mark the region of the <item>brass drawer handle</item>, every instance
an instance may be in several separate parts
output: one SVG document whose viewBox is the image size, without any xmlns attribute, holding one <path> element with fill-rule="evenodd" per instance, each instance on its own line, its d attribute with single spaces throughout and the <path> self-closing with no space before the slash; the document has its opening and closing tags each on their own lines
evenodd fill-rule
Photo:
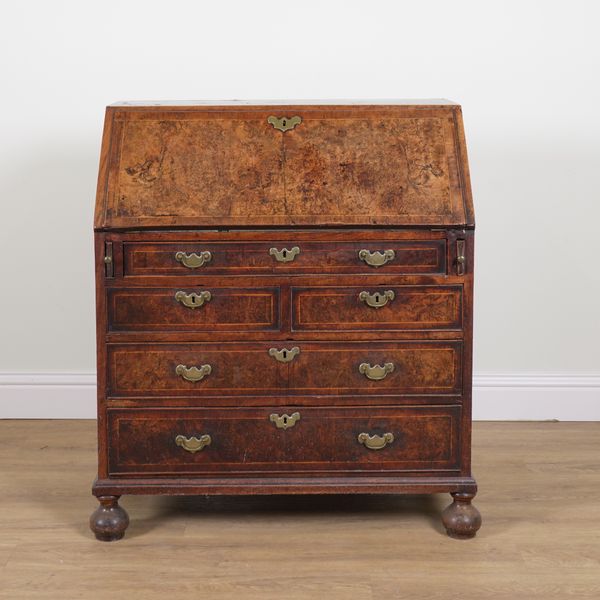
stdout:
<svg viewBox="0 0 600 600">
<path fill-rule="evenodd" d="M 266 121 L 274 127 L 274 128 L 283 132 L 293 129 L 294 127 L 302 122 L 301 116 L 294 116 L 290 118 L 284 117 L 279 118 L 275 116 L 269 116 Z"/>
<path fill-rule="evenodd" d="M 284 415 L 279 415 L 275 413 L 271 414 L 269 418 L 271 422 L 275 424 L 277 428 L 283 429 L 285 430 L 294 426 L 297 421 L 300 420 L 300 413 L 295 411 L 292 415 L 282 414 Z"/>
<path fill-rule="evenodd" d="M 182 435 L 177 435 L 175 439 L 176 445 L 181 447 L 188 452 L 193 453 L 200 451 L 205 447 L 211 444 L 212 440 L 210 434 L 203 434 L 198 438 L 194 436 L 189 438 Z"/>
<path fill-rule="evenodd" d="M 189 367 L 189 368 L 184 365 L 178 364 L 175 370 L 176 374 L 180 376 L 184 379 L 191 382 L 197 382 L 202 380 L 212 372 L 212 368 L 210 364 L 204 364 L 199 368 L 195 366 Z"/>
<path fill-rule="evenodd" d="M 383 366 L 377 364 L 372 366 L 368 363 L 361 363 L 359 366 L 359 372 L 365 375 L 368 379 L 377 381 L 382 380 L 390 373 L 394 371 L 394 364 L 390 362 L 386 362 Z"/>
<path fill-rule="evenodd" d="M 300 252 L 300 248 L 297 246 L 295 246 L 290 249 L 284 248 L 280 250 L 276 248 L 270 248 L 269 253 L 272 256 L 279 262 L 287 263 L 293 261 Z"/>
<path fill-rule="evenodd" d="M 290 349 L 284 348 L 278 351 L 277 348 L 270 348 L 268 352 L 270 356 L 276 359 L 277 361 L 285 363 L 291 361 L 300 353 L 300 349 L 295 346 Z"/>
<path fill-rule="evenodd" d="M 203 306 L 205 302 L 209 302 L 212 298 L 211 291 L 202 291 L 199 293 L 187 293 L 183 291 L 177 291 L 175 295 L 175 299 L 182 304 L 187 307 L 193 309 Z"/>
<path fill-rule="evenodd" d="M 367 265 L 375 267 L 379 267 L 391 261 L 395 258 L 395 251 L 391 249 L 386 250 L 383 252 L 375 251 L 377 252 L 372 252 L 366 249 L 361 249 L 358 254 L 360 260 L 364 261 Z"/>
<path fill-rule="evenodd" d="M 187 254 L 181 251 L 180 251 L 175 254 L 175 259 L 186 267 L 192 269 L 198 268 L 203 266 L 211 261 L 212 255 L 210 251 L 203 251 L 198 254 L 195 253 Z"/>
<path fill-rule="evenodd" d="M 456 250 L 457 254 L 456 261 L 456 274 L 460 276 L 465 275 L 466 266 L 465 247 L 465 240 L 456 240 Z"/>
<path fill-rule="evenodd" d="M 364 444 L 365 447 L 372 450 L 379 450 L 384 448 L 387 444 L 391 444 L 394 440 L 394 436 L 391 432 L 386 433 L 382 436 L 376 435 L 370 435 L 364 432 L 359 434 L 357 439 L 359 443 Z"/>
<path fill-rule="evenodd" d="M 372 294 L 366 291 L 361 291 L 358 298 L 370 307 L 375 308 L 379 308 L 384 306 L 390 301 L 394 300 L 396 294 L 391 290 L 387 290 L 382 293 L 380 292 L 376 292 Z"/>
</svg>

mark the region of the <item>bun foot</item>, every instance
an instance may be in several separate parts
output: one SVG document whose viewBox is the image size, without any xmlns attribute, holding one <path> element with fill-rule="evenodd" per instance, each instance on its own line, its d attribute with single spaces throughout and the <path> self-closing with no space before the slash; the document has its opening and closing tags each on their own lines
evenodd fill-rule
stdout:
<svg viewBox="0 0 600 600">
<path fill-rule="evenodd" d="M 129 524 L 129 517 L 126 511 L 118 504 L 119 496 L 100 496 L 98 499 L 100 505 L 90 517 L 90 528 L 94 533 L 97 540 L 109 542 L 120 540 L 123 536 Z"/>
<path fill-rule="evenodd" d="M 482 521 L 481 516 L 476 507 L 471 504 L 475 494 L 459 492 L 451 493 L 454 501 L 442 512 L 442 521 L 446 529 L 448 536 L 457 539 L 466 539 L 473 538 L 481 526 Z"/>
</svg>

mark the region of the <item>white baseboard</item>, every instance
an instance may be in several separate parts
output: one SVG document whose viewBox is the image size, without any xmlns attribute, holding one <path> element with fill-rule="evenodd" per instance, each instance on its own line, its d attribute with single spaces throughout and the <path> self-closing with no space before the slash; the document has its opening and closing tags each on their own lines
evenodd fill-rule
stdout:
<svg viewBox="0 0 600 600">
<path fill-rule="evenodd" d="M 481 374 L 474 377 L 473 419 L 478 420 L 547 420 L 576 421 L 600 421 L 600 374 Z M 75 374 L 65 373 L 40 374 L 36 373 L 9 374 L 0 372 L 0 418 L 73 419 L 96 418 L 96 378 L 94 373 Z"/>
</svg>

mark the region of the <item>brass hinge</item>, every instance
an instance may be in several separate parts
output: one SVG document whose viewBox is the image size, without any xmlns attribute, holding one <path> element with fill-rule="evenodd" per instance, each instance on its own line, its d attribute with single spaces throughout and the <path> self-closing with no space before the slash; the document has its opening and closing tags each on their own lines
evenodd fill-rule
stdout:
<svg viewBox="0 0 600 600">
<path fill-rule="evenodd" d="M 465 240 L 456 240 L 456 274 L 460 276 L 465 275 L 466 271 Z"/>
<path fill-rule="evenodd" d="M 105 242 L 105 253 L 104 257 L 105 271 L 105 276 L 108 278 L 113 278 L 114 276 L 113 246 L 113 242 Z"/>
</svg>

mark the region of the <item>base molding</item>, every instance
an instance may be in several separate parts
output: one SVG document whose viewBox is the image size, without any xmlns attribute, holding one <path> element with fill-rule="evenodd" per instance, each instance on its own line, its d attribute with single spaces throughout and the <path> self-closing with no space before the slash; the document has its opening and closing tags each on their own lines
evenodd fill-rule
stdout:
<svg viewBox="0 0 600 600">
<path fill-rule="evenodd" d="M 344 494 L 353 493 L 376 494 L 419 494 L 464 492 L 474 494 L 477 490 L 476 482 L 472 477 L 439 475 L 434 477 L 353 476 L 303 477 L 229 477 L 193 478 L 97 479 L 94 483 L 92 493 L 96 496 L 147 495 L 252 495 L 301 494 Z"/>
<path fill-rule="evenodd" d="M 506 374 L 478 374 L 474 375 L 473 419 L 478 420 L 535 420 L 600 421 L 600 374 Z M 39 419 L 77 419 L 96 418 L 96 377 L 94 373 L 0 373 L 0 418 Z"/>
</svg>

